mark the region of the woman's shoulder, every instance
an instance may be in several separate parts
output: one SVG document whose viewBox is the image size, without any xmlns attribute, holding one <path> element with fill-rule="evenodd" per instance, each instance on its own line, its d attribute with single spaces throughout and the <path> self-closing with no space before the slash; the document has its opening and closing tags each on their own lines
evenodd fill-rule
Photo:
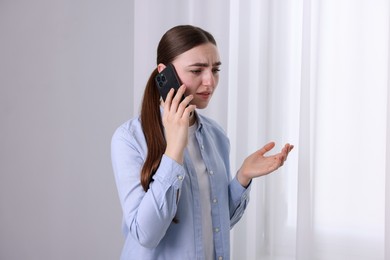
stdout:
<svg viewBox="0 0 390 260">
<path fill-rule="evenodd" d="M 112 137 L 111 142 L 111 147 L 112 151 L 127 151 L 130 149 L 137 152 L 141 154 L 145 154 L 147 150 L 145 137 L 142 128 L 142 127 L 139 115 L 121 124 L 115 131 Z"/>
<path fill-rule="evenodd" d="M 128 120 L 120 125 L 115 131 L 113 135 L 113 139 L 116 138 L 132 138 L 140 136 L 143 136 L 142 126 L 141 125 L 140 118 L 141 117 L 137 116 Z"/>
</svg>

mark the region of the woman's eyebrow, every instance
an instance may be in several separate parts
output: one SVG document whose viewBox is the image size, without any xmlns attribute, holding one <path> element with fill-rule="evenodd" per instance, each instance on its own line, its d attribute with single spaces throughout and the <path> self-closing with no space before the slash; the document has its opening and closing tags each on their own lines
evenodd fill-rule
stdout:
<svg viewBox="0 0 390 260">
<path fill-rule="evenodd" d="M 193 67 L 191 66 L 198 67 L 208 67 L 209 65 L 208 63 L 204 63 L 198 62 L 199 63 L 195 63 L 188 66 L 189 67 Z M 218 66 L 220 66 L 222 64 L 219 60 L 218 62 L 213 63 L 212 67 L 213 65 L 213 67 Z"/>
</svg>

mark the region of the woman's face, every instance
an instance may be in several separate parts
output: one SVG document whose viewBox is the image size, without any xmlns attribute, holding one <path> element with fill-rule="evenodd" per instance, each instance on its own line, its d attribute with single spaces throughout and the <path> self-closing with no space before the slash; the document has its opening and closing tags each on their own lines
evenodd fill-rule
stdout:
<svg viewBox="0 0 390 260">
<path fill-rule="evenodd" d="M 213 43 L 208 43 L 193 48 L 176 57 L 176 59 L 172 62 L 182 83 L 186 85 L 186 90 L 185 95 L 190 95 L 191 93 L 194 97 L 191 103 L 201 109 L 206 108 L 217 86 L 219 79 L 219 68 L 221 64 L 217 47 Z"/>
</svg>

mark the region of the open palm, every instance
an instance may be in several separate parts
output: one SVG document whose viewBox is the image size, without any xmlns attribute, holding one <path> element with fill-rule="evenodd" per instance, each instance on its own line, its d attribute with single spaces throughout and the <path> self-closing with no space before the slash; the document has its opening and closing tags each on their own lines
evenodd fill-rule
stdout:
<svg viewBox="0 0 390 260">
<path fill-rule="evenodd" d="M 251 179 L 265 175 L 266 175 L 274 171 L 284 164 L 284 162 L 287 158 L 289 153 L 293 148 L 294 146 L 287 143 L 279 153 L 272 155 L 268 156 L 264 155 L 275 147 L 275 142 L 270 142 L 260 149 L 248 156 L 244 161 L 239 171 L 238 179 L 243 186 L 247 186 Z"/>
</svg>

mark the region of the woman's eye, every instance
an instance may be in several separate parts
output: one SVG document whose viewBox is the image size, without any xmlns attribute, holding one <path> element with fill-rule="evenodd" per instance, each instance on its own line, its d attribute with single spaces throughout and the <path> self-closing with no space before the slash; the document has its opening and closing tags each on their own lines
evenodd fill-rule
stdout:
<svg viewBox="0 0 390 260">
<path fill-rule="evenodd" d="M 201 70 L 191 70 L 191 73 L 196 74 L 202 73 L 201 72 Z"/>
<path fill-rule="evenodd" d="M 214 68 L 213 71 L 213 73 L 217 73 L 221 70 L 218 68 Z"/>
</svg>

